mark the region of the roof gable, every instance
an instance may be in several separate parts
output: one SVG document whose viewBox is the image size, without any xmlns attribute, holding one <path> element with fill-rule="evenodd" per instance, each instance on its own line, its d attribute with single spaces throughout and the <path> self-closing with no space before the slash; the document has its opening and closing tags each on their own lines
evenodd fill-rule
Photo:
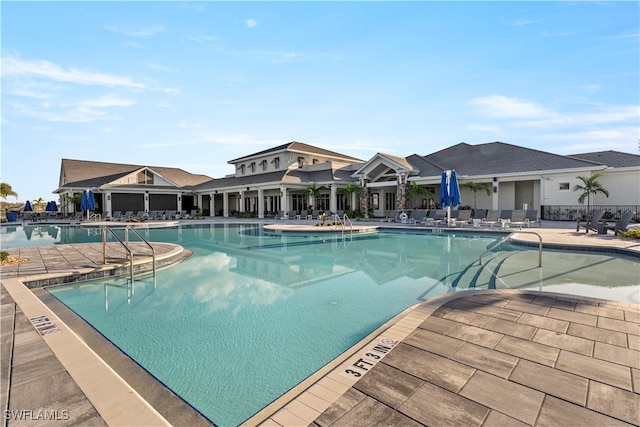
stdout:
<svg viewBox="0 0 640 427">
<path fill-rule="evenodd" d="M 213 179 L 205 175 L 195 175 L 178 168 L 157 167 L 149 166 L 126 164 L 112 163 L 80 160 L 68 159 L 62 159 L 61 168 L 60 187 L 93 188 L 104 186 L 122 179 L 129 175 L 145 170 L 149 170 L 161 177 L 169 183 L 179 187 L 183 187 L 196 185 Z"/>
<path fill-rule="evenodd" d="M 293 141 L 292 142 L 254 153 L 228 161 L 227 163 L 232 164 L 271 154 L 288 151 L 291 152 L 311 154 L 338 159 L 348 162 L 363 162 L 363 160 L 328 150 L 304 143 Z"/>
</svg>

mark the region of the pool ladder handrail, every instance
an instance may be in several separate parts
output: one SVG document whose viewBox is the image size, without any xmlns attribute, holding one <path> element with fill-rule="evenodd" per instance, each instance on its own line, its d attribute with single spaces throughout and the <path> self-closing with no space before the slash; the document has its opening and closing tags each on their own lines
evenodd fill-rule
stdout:
<svg viewBox="0 0 640 427">
<path fill-rule="evenodd" d="M 156 277 L 156 259 L 155 250 L 151 244 L 133 227 L 127 225 L 125 228 L 125 241 L 123 242 L 118 235 L 114 232 L 112 228 L 108 226 L 103 226 L 102 229 L 103 257 L 103 264 L 106 264 L 106 239 L 107 231 L 109 231 L 113 236 L 124 248 L 128 252 L 130 260 L 130 279 L 132 284 L 134 280 L 134 262 L 133 253 L 129 246 L 128 233 L 130 229 L 151 249 L 152 253 L 153 276 Z"/>
<path fill-rule="evenodd" d="M 481 254 L 478 260 L 478 264 L 484 269 L 486 267 L 482 265 L 482 258 L 487 254 L 491 252 L 496 248 L 506 241 L 510 240 L 514 234 L 522 233 L 529 234 L 534 234 L 538 237 L 539 241 L 538 254 L 538 268 L 542 267 L 542 257 L 543 241 L 541 235 L 536 232 L 530 231 L 520 231 L 516 232 L 513 232 L 509 234 L 495 244 L 490 245 L 490 248 Z M 507 288 L 511 288 L 508 284 L 493 271 L 489 271 L 491 275 L 504 284 Z"/>
<path fill-rule="evenodd" d="M 344 237 L 344 234 L 347 222 L 349 223 L 349 228 L 351 236 L 353 235 L 353 225 L 350 219 L 347 214 L 343 214 L 343 215 L 342 219 L 338 214 L 334 214 L 334 223 L 336 223 L 340 225 L 342 230 L 342 234 Z"/>
<path fill-rule="evenodd" d="M 522 233 L 523 234 L 533 234 L 537 236 L 539 240 L 538 249 L 538 267 L 542 267 L 542 260 L 543 240 L 540 234 L 536 232 L 532 231 L 523 231 L 521 230 L 516 232 L 512 232 L 495 244 L 491 245 L 491 247 L 481 254 L 478 260 L 479 265 L 482 265 L 482 258 L 487 254 L 493 251 L 493 249 L 499 246 L 507 240 L 511 240 L 513 235 Z"/>
</svg>

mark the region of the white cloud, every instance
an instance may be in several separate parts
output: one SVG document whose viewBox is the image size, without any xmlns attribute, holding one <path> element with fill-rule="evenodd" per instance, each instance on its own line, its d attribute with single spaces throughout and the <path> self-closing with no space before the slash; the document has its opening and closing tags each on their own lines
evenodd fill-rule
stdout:
<svg viewBox="0 0 640 427">
<path fill-rule="evenodd" d="M 32 76 L 51 79 L 56 81 L 86 85 L 98 85 L 122 87 L 137 89 L 147 89 L 143 83 L 137 82 L 128 77 L 112 75 L 73 68 L 65 69 L 51 62 L 45 60 L 35 61 L 27 61 L 12 57 L 2 57 L 2 72 L 3 76 Z"/>
<path fill-rule="evenodd" d="M 490 95 L 483 97 L 475 98 L 469 101 L 468 104 L 479 108 L 480 113 L 488 117 L 497 118 L 525 118 L 548 117 L 554 113 L 534 103 L 516 98 L 499 95 Z"/>
<path fill-rule="evenodd" d="M 75 105 L 81 107 L 96 107 L 100 108 L 109 107 L 125 107 L 133 105 L 137 102 L 129 99 L 120 98 L 116 96 L 112 95 L 107 95 L 96 99 L 80 101 L 76 103 L 68 105 Z"/>
<path fill-rule="evenodd" d="M 148 27 L 140 27 L 136 28 L 132 26 L 127 28 L 122 27 L 117 25 L 108 25 L 108 26 L 103 27 L 109 31 L 134 37 L 144 38 L 148 38 L 165 31 L 165 28 L 161 25 L 156 25 Z"/>
<path fill-rule="evenodd" d="M 258 23 L 255 19 L 251 18 L 246 20 L 246 26 L 249 28 L 253 28 L 257 26 L 258 24 Z"/>
</svg>

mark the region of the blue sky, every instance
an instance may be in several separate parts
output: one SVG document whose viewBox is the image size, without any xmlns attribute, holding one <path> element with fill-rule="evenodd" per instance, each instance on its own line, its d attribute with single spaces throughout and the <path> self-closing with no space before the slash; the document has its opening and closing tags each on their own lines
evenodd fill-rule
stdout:
<svg viewBox="0 0 640 427">
<path fill-rule="evenodd" d="M 636 2 L 89 2 L 1 2 L 2 90 L 2 181 L 12 185 L 20 201 L 37 199 L 54 200 L 62 158 L 176 167 L 217 178 L 233 172 L 228 160 L 295 140 L 323 147 L 366 160 L 378 152 L 400 155 L 427 154 L 463 141 L 472 144 L 499 141 L 560 154 L 610 150 L 638 153 L 640 130 L 640 4 Z"/>
</svg>

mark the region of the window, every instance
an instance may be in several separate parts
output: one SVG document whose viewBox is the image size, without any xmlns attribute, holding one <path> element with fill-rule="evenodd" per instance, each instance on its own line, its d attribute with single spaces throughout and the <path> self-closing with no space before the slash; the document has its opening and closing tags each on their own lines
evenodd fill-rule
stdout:
<svg viewBox="0 0 640 427">
<path fill-rule="evenodd" d="M 241 165 L 239 169 L 241 174 L 244 175 L 245 173 L 245 165 L 243 165 L 245 164 Z"/>
<path fill-rule="evenodd" d="M 318 210 L 328 211 L 330 208 L 330 194 L 329 194 L 321 193 L 318 198 L 314 200 L 315 205 L 314 208 Z"/>
<path fill-rule="evenodd" d="M 319 163 L 319 160 L 315 158 L 313 159 L 312 160 L 312 164 L 314 165 Z"/>
<path fill-rule="evenodd" d="M 279 157 L 275 157 L 272 161 L 274 164 L 275 169 L 279 169 L 280 165 L 280 159 Z"/>
<path fill-rule="evenodd" d="M 264 160 L 259 164 L 261 164 L 262 170 L 265 171 L 267 170 L 267 162 L 268 161 Z"/>
<path fill-rule="evenodd" d="M 147 170 L 143 170 L 137 174 L 137 183 L 140 184 L 145 184 L 152 185 L 154 181 L 154 177 L 153 173 Z"/>
<path fill-rule="evenodd" d="M 300 168 L 304 166 L 305 164 L 305 158 L 303 157 L 298 157 L 298 165 Z"/>
<path fill-rule="evenodd" d="M 385 210 L 395 210 L 396 208 L 396 194 L 395 192 L 393 193 L 385 193 Z"/>
<path fill-rule="evenodd" d="M 369 209 L 378 210 L 379 208 L 379 193 L 372 193 L 370 194 L 369 203 Z"/>
<path fill-rule="evenodd" d="M 254 173 L 256 168 L 256 163 L 254 162 L 253 161 L 250 165 L 251 172 Z"/>
<path fill-rule="evenodd" d="M 559 190 L 569 190 L 570 188 L 570 184 L 567 182 L 562 182 L 560 183 L 559 184 Z"/>
<path fill-rule="evenodd" d="M 308 198 L 306 195 L 302 194 L 292 194 L 292 209 L 297 211 L 298 212 L 306 212 L 307 208 L 307 202 Z"/>
</svg>

